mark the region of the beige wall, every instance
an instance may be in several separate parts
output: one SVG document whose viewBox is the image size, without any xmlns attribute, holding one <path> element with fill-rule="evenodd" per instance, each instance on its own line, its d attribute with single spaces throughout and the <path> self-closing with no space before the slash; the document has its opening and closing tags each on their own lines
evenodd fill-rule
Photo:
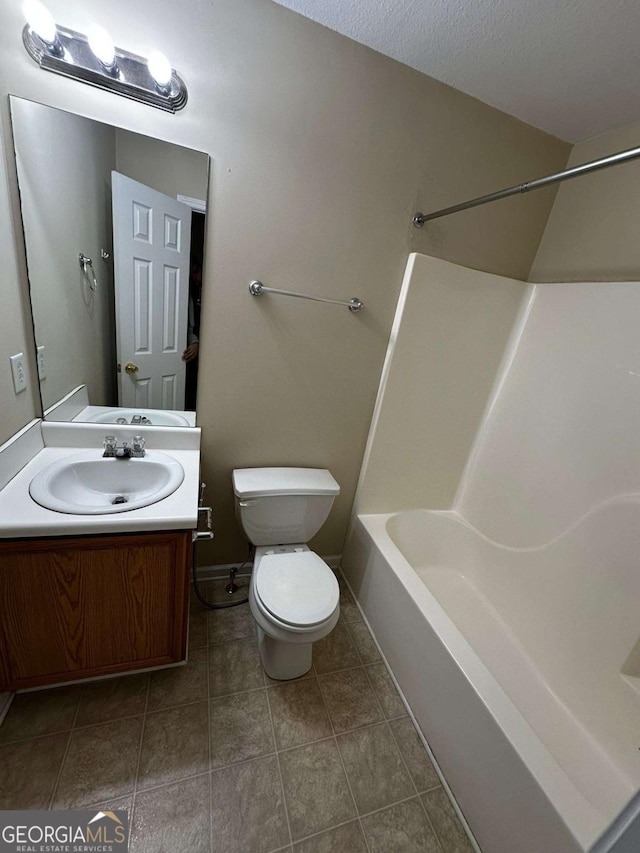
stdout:
<svg viewBox="0 0 640 853">
<path fill-rule="evenodd" d="M 111 265 L 102 262 L 100 252 L 111 247 L 111 170 L 115 168 L 115 134 L 111 128 L 59 110 L 54 110 L 29 101 L 14 98 L 11 105 L 12 119 L 36 338 L 39 346 L 44 346 L 45 377 L 41 382 L 42 405 L 46 410 L 79 384 L 87 385 L 90 402 L 97 404 L 115 404 L 113 320 L 113 291 Z M 98 283 L 94 290 L 78 264 L 79 251 L 91 258 Z"/>
<path fill-rule="evenodd" d="M 390 347 L 360 483 L 356 508 L 358 513 L 389 512 L 413 508 L 450 509 L 515 320 L 528 286 L 512 279 L 482 273 L 423 255 L 412 255 L 407 268 Z"/>
<path fill-rule="evenodd" d="M 200 152 L 177 147 L 157 139 L 118 129 L 115 134 L 117 170 L 127 176 L 175 199 L 178 194 L 206 201 L 208 174 L 208 156 Z"/>
<path fill-rule="evenodd" d="M 638 237 L 638 223 L 640 219 L 640 161 L 637 160 L 564 183 L 560 187 L 529 277 L 531 281 L 580 281 L 637 280 L 640 273 L 640 241 Z M 573 166 L 638 146 L 640 138 L 640 121 L 576 145 L 572 149 L 569 165 Z"/>
<path fill-rule="evenodd" d="M 25 271 L 20 269 L 22 260 L 16 252 L 16 246 L 22 238 L 19 219 L 12 218 L 9 202 L 9 190 L 6 173 L 0 176 L 0 255 L 2 259 L 3 271 L 0 281 L 0 294 L 2 301 L 0 318 L 0 444 L 32 419 L 40 415 L 40 407 L 35 380 L 25 391 L 15 395 L 9 359 L 14 354 L 24 351 L 32 377 L 35 364 L 28 298 L 23 294 L 20 283 Z M 0 155 L 4 155 L 4 143 L 0 138 Z"/>
<path fill-rule="evenodd" d="M 517 278 L 529 270 L 553 195 L 542 192 L 453 217 L 419 232 L 410 225 L 417 206 L 429 209 L 564 167 L 569 146 L 266 0 L 193 0 L 178 28 L 170 0 L 134 4 L 113 0 L 106 23 L 116 43 L 142 54 L 155 46 L 166 51 L 189 85 L 189 104 L 175 117 L 40 71 L 21 47 L 19 7 L 2 0 L 5 23 L 0 33 L 5 69 L 2 94 L 10 91 L 210 153 L 213 166 L 205 275 L 198 418 L 203 430 L 203 473 L 215 511 L 217 537 L 203 558 L 214 563 L 236 559 L 245 552 L 234 522 L 230 475 L 232 467 L 288 464 L 330 467 L 343 491 L 314 547 L 326 555 L 341 549 L 408 251 L 417 250 Z M 250 298 L 246 286 L 253 277 L 273 286 L 344 298 L 356 295 L 365 301 L 365 310 L 356 316 L 341 308 L 276 297 Z M 81 0 L 50 0 L 49 6 L 58 21 L 84 32 L 93 14 Z"/>
</svg>

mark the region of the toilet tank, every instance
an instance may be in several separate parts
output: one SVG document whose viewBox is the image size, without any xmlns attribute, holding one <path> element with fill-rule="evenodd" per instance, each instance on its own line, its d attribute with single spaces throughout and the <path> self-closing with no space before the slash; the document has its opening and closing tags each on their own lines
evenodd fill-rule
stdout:
<svg viewBox="0 0 640 853">
<path fill-rule="evenodd" d="M 257 468 L 235 469 L 232 475 L 235 498 L 236 517 L 250 542 L 257 546 L 268 545 L 305 543 L 315 535 L 326 520 L 335 498 L 340 493 L 340 487 L 328 470 L 324 469 L 282 467 L 278 468 Z"/>
</svg>

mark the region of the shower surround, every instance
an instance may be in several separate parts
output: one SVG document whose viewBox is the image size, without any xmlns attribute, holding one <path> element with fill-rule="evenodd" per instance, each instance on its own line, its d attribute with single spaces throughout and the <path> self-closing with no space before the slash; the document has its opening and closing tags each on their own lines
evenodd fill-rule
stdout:
<svg viewBox="0 0 640 853">
<path fill-rule="evenodd" d="M 346 576 L 484 853 L 538 853 L 542 850 L 630 853 L 640 848 L 640 335 L 640 283 L 526 284 L 412 254 L 406 272 L 368 444 L 343 561 Z"/>
</svg>

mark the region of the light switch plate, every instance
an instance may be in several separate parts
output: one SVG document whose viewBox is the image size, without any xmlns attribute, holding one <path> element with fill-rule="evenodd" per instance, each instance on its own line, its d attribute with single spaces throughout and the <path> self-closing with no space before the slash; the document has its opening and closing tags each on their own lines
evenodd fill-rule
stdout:
<svg viewBox="0 0 640 853">
<path fill-rule="evenodd" d="M 15 393 L 17 394 L 23 391 L 27 388 L 27 368 L 25 358 L 23 353 L 18 353 L 10 357 L 11 368 Z"/>
</svg>

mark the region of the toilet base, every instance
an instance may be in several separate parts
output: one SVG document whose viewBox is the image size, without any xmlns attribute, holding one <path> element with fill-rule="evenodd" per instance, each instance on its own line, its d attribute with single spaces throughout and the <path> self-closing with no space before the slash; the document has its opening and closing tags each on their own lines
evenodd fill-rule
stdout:
<svg viewBox="0 0 640 853">
<path fill-rule="evenodd" d="M 258 624 L 257 627 L 259 652 L 262 664 L 266 672 L 274 680 L 288 680 L 300 677 L 310 670 L 312 663 L 312 643 L 293 643 L 275 639 L 266 634 Z"/>
</svg>

